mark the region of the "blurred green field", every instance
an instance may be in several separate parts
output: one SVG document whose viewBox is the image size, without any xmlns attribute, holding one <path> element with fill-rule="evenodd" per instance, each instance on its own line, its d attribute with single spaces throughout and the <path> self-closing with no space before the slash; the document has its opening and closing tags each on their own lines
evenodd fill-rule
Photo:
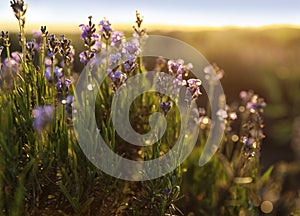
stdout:
<svg viewBox="0 0 300 216">
<path fill-rule="evenodd" d="M 267 136 L 264 142 L 262 153 L 262 164 L 266 167 L 280 160 L 291 161 L 296 157 L 291 146 L 294 119 L 300 115 L 300 40 L 300 28 L 292 27 L 275 27 L 255 28 L 239 28 L 203 29 L 171 30 L 171 28 L 159 30 L 154 30 L 148 29 L 148 34 L 163 35 L 179 39 L 191 45 L 203 54 L 209 62 L 215 63 L 225 71 L 225 76 L 221 81 L 229 103 L 238 100 L 240 90 L 245 90 L 252 89 L 265 98 L 268 104 L 265 115 L 265 131 Z M 71 39 L 76 51 L 76 56 L 74 67 L 75 72 L 79 72 L 83 69 L 83 65 L 79 61 L 78 55 L 83 49 L 83 43 L 80 39 L 80 33 L 78 29 L 78 33 L 68 31 L 65 36 Z M 12 50 L 20 49 L 14 41 L 18 39 L 15 33 L 10 33 L 13 45 Z M 131 32 L 125 32 L 126 36 L 130 36 Z"/>
</svg>

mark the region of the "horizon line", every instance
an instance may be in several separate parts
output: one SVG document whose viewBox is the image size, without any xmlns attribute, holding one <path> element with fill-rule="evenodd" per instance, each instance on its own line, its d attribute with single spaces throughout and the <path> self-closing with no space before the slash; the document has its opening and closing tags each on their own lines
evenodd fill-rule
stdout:
<svg viewBox="0 0 300 216">
<path fill-rule="evenodd" d="M 153 30 L 171 31 L 174 30 L 178 31 L 179 30 L 183 31 L 190 30 L 194 31 L 197 30 L 215 30 L 238 29 L 270 29 L 289 28 L 300 29 L 300 25 L 284 23 L 280 24 L 253 25 L 195 25 L 186 25 L 164 24 L 151 23 L 143 26 L 147 29 L 151 28 Z M 60 24 L 54 23 L 41 24 L 36 23 L 32 23 L 25 25 L 25 32 L 39 30 L 41 26 L 47 26 L 48 30 L 52 30 L 54 32 L 63 30 L 66 32 L 72 32 L 79 31 L 79 24 L 71 23 L 58 23 Z M 0 22 L 0 27 L 2 28 L 4 26 L 7 28 L 5 29 L 0 29 L 2 31 L 19 31 L 18 22 Z M 133 24 L 127 23 L 116 23 L 112 25 L 113 29 L 120 30 L 125 31 L 123 30 L 128 30 L 132 28 Z"/>
</svg>

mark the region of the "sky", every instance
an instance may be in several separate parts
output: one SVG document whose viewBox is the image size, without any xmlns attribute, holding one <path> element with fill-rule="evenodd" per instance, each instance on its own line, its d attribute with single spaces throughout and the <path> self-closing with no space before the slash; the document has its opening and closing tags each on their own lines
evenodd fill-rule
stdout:
<svg viewBox="0 0 300 216">
<path fill-rule="evenodd" d="M 249 26 L 279 25 L 283 24 L 300 25 L 300 0 L 224 0 L 222 1 L 210 0 L 205 1 L 197 0 L 104 0 L 30 0 L 24 0 L 28 4 L 27 23 L 42 25 L 53 24 L 79 24 L 87 22 L 87 17 L 92 15 L 95 21 L 100 21 L 104 16 L 113 23 L 122 24 L 132 24 L 135 20 L 135 11 L 139 10 L 144 17 L 144 23 L 150 25 L 199 26 L 212 26 L 216 27 L 223 26 L 240 26 L 244 27 Z M 9 5 L 9 0 L 0 0 L 0 30 L 13 22 L 17 23 L 15 18 Z"/>
</svg>

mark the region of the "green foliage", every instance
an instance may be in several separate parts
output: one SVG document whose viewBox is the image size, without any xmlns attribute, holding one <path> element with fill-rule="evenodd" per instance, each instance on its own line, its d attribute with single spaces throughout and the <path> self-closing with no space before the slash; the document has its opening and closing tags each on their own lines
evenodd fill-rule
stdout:
<svg viewBox="0 0 300 216">
<path fill-rule="evenodd" d="M 19 21 L 21 54 L 11 53 L 8 33 L 2 33 L 2 38 L 7 58 L 6 62 L 1 62 L 0 91 L 0 215 L 180 215 L 192 212 L 197 215 L 257 215 L 261 213 L 260 205 L 263 200 L 261 192 L 271 180 L 274 169 L 270 168 L 261 175 L 259 156 L 263 137 L 263 124 L 262 113 L 265 106 L 263 99 L 253 92 L 243 92 L 241 104 L 228 106 L 226 110 L 220 110 L 220 117 L 224 122 L 225 133 L 220 147 L 211 161 L 203 167 L 198 167 L 197 162 L 202 151 L 212 125 L 209 105 L 197 120 L 200 131 L 198 143 L 189 159 L 170 173 L 160 178 L 139 182 L 128 182 L 109 176 L 98 169 L 86 158 L 79 146 L 73 126 L 70 111 L 71 102 L 69 96 L 82 99 L 87 95 L 74 95 L 73 87 L 76 80 L 73 65 L 74 56 L 71 41 L 63 36 L 59 39 L 47 32 L 46 27 L 41 28 L 40 43 L 28 43 L 25 33 L 25 14 L 27 8 L 22 1 L 11 1 L 14 12 L 18 3 L 21 11 L 16 16 Z M 92 144 L 92 130 L 97 128 L 110 149 L 127 158 L 138 160 L 149 160 L 158 158 L 172 148 L 180 133 L 180 114 L 177 107 L 161 108 L 160 104 L 170 102 L 169 97 L 155 93 L 144 94 L 137 98 L 131 106 L 130 121 L 137 132 L 144 133 L 150 130 L 148 118 L 153 112 L 162 112 L 166 117 L 169 126 L 161 140 L 151 146 L 141 147 L 132 147 L 117 135 L 113 127 L 110 107 L 116 89 L 123 84 L 123 78 L 113 79 L 107 78 L 99 88 L 95 105 L 96 125 L 87 124 L 85 141 Z M 91 27 L 87 37 L 81 36 L 85 44 L 85 50 L 81 60 L 92 60 L 95 54 L 108 51 L 112 32 L 110 25 L 106 27 L 100 36 L 103 47 L 96 47 L 98 40 L 95 36 L 96 29 L 90 16 L 88 26 Z M 128 76 L 146 71 L 143 63 L 152 61 L 137 56 L 127 72 Z M 133 28 L 140 42 L 147 32 L 141 28 L 142 20 L 137 12 L 137 26 Z M 117 69 L 122 72 L 126 71 L 125 62 L 112 69 L 113 74 Z M 160 72 L 167 69 L 166 60 L 160 65 L 155 65 Z M 187 68 L 185 80 L 194 77 Z M 284 115 L 286 107 L 272 107 L 270 109 L 279 109 Z M 218 68 L 214 68 L 220 76 L 224 72 Z M 89 106 L 89 100 L 83 100 L 84 105 Z M 93 75 L 89 73 L 91 84 L 93 84 Z M 186 65 L 173 61 L 183 67 L 188 68 Z M 89 146 L 92 150 L 96 152 L 95 146 Z M 106 59 L 106 70 L 110 60 Z M 280 180 L 278 180 L 274 186 L 280 185 Z M 210 80 L 211 89 L 214 81 Z M 63 63 L 63 67 L 59 67 L 59 63 Z M 149 81 L 145 79 L 144 85 Z M 38 44 L 38 49 L 33 48 Z M 7 62 L 13 62 L 10 66 Z"/>
</svg>

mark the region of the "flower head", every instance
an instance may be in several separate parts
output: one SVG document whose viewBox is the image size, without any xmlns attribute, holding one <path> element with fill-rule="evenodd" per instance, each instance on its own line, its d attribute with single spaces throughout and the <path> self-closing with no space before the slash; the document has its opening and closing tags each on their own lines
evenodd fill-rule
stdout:
<svg viewBox="0 0 300 216">
<path fill-rule="evenodd" d="M 171 192 L 171 189 L 169 188 L 164 188 L 162 192 L 163 195 L 167 197 L 168 197 Z"/>
<path fill-rule="evenodd" d="M 137 43 L 133 42 L 127 42 L 124 47 L 125 53 L 130 55 L 131 56 L 136 56 L 140 53 L 140 49 Z"/>
<path fill-rule="evenodd" d="M 162 110 L 165 116 L 167 115 L 171 108 L 171 102 L 169 101 L 165 102 L 161 102 L 160 104 L 160 107 Z"/>
<path fill-rule="evenodd" d="M 23 0 L 12 0 L 11 2 L 10 0 L 10 5 L 12 8 L 16 18 L 19 20 L 23 21 L 22 25 L 24 26 L 25 21 L 25 17 L 24 17 L 27 10 L 27 4 L 25 4 Z"/>
<path fill-rule="evenodd" d="M 201 82 L 202 84 L 201 80 L 192 78 L 192 79 L 187 80 L 187 88 L 190 93 L 194 99 L 195 98 L 196 98 L 202 94 L 200 90 Z"/>
<path fill-rule="evenodd" d="M 112 31 L 113 31 L 111 27 L 111 23 L 107 20 L 106 19 L 105 17 L 104 20 L 100 21 L 99 26 L 101 27 L 100 32 L 104 38 L 106 40 L 107 40 L 111 37 Z"/>
<path fill-rule="evenodd" d="M 115 31 L 117 32 L 113 32 L 111 37 L 112 41 L 111 39 L 111 45 L 114 47 L 119 48 L 124 40 L 124 34 L 125 33 L 121 32 Z"/>
<path fill-rule="evenodd" d="M 80 36 L 81 36 L 81 37 L 84 41 L 88 39 L 89 34 L 91 27 L 87 25 L 83 24 L 82 24 L 78 26 L 80 27 L 79 28 L 82 32 Z"/>
<path fill-rule="evenodd" d="M 65 107 L 67 113 L 70 117 L 72 114 L 72 105 L 74 100 L 74 96 L 70 95 L 68 95 L 64 101 Z"/>
<path fill-rule="evenodd" d="M 34 109 L 32 113 L 34 119 L 33 126 L 34 130 L 38 132 L 42 131 L 48 125 L 53 121 L 53 115 L 54 109 L 52 105 L 43 105 L 45 106 L 41 106 Z"/>
<path fill-rule="evenodd" d="M 84 51 L 79 54 L 80 62 L 85 63 L 83 64 L 87 64 L 89 60 L 93 58 L 95 55 L 94 53 L 87 50 L 85 51 Z"/>
<path fill-rule="evenodd" d="M 114 85 L 114 89 L 115 89 L 122 85 L 127 80 L 127 76 L 126 74 L 119 70 L 118 70 L 114 72 L 110 72 L 109 77 L 110 75 L 111 80 L 112 80 Z"/>
</svg>

